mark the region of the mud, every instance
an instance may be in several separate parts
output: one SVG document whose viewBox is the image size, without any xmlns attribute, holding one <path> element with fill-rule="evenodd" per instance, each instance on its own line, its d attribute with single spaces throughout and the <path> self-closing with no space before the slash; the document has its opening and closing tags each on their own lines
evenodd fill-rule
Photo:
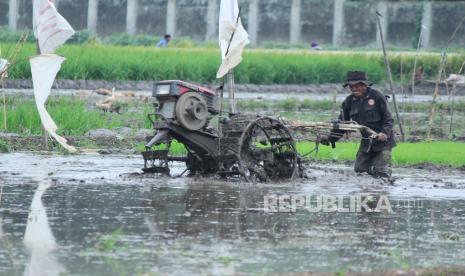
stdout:
<svg viewBox="0 0 465 276">
<path fill-rule="evenodd" d="M 147 141 L 147 137 L 153 134 L 151 130 L 142 129 L 134 137 L 129 137 L 121 135 L 113 136 L 115 135 L 77 136 L 64 136 L 70 145 L 76 146 L 81 153 L 88 153 L 90 152 L 102 154 L 139 154 L 140 150 L 136 150 L 137 145 L 144 145 Z M 43 136 L 24 136 L 14 133 L 0 133 L 0 141 L 5 143 L 4 147 L 0 147 L 0 154 L 3 152 L 23 152 L 27 151 L 64 152 L 62 147 L 55 141 L 49 138 L 46 143 Z M 408 164 L 398 165 L 398 167 L 438 172 L 446 170 L 453 170 L 465 172 L 465 166 L 455 166 L 444 164 L 418 163 L 420 164 Z M 319 162 L 327 166 L 334 166 L 345 165 L 351 167 L 354 161 L 346 160 L 320 160 Z M 416 138 L 415 142 L 425 140 L 422 138 Z M 355 137 L 351 140 L 358 142 L 359 138 Z"/>
<path fill-rule="evenodd" d="M 125 153 L 130 152 L 134 154 L 136 145 L 140 143 L 146 142 L 146 135 L 135 135 L 135 138 L 119 135 L 115 136 L 111 135 L 109 136 L 65 136 L 70 145 L 76 146 L 80 150 L 85 152 L 90 149 L 93 150 L 105 150 L 113 152 L 123 152 Z M 48 138 L 47 143 L 43 136 L 21 136 L 14 133 L 0 134 L 0 141 L 6 143 L 6 148 L 0 148 L 0 152 L 5 151 L 13 152 L 20 151 L 63 151 L 62 147 L 55 141 Z"/>
<path fill-rule="evenodd" d="M 395 175 L 398 179 L 393 187 L 370 177 L 356 175 L 348 165 L 311 164 L 308 169 L 309 178 L 280 183 L 250 184 L 235 180 L 230 182 L 214 178 L 170 178 L 139 174 L 142 162 L 138 155 L 100 155 L 96 154 L 62 155 L 31 153 L 0 154 L 0 275 L 28 274 L 32 271 L 46 271 L 48 275 L 60 274 L 99 275 L 169 274 L 180 275 L 242 275 L 249 274 L 302 275 L 314 271 L 330 273 L 339 272 L 396 275 L 413 271 L 445 271 L 465 264 L 465 172 L 454 170 L 434 171 L 418 169 L 395 169 Z M 385 196 L 389 201 L 393 211 L 372 212 L 312 211 L 303 207 L 296 207 L 296 212 L 265 212 L 265 199 L 277 195 L 288 195 L 294 198 L 308 198 L 312 195 L 344 197 L 363 195 Z M 175 163 L 175 171 L 183 171 Z"/>
</svg>

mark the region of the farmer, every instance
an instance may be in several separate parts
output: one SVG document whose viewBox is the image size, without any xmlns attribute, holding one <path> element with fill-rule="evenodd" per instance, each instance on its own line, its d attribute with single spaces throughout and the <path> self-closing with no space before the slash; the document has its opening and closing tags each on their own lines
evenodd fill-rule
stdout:
<svg viewBox="0 0 465 276">
<path fill-rule="evenodd" d="M 321 49 L 318 44 L 317 42 L 311 42 L 310 47 L 311 45 L 311 50 L 321 50 Z"/>
<path fill-rule="evenodd" d="M 165 34 L 164 36 L 156 45 L 157 48 L 163 48 L 167 47 L 171 39 L 171 35 L 169 34 Z"/>
<path fill-rule="evenodd" d="M 344 100 L 339 118 L 340 121 L 355 121 L 361 125 L 366 126 L 378 133 L 377 137 L 373 140 L 370 147 L 369 133 L 362 132 L 362 140 L 357 154 L 354 168 L 355 172 L 361 173 L 365 172 L 375 177 L 379 177 L 391 181 L 391 149 L 396 146 L 393 130 L 393 119 L 385 96 L 380 92 L 372 88 L 372 83 L 368 81 L 365 72 L 357 71 L 351 71 L 347 73 L 347 82 L 342 86 L 350 88 L 351 94 Z M 329 136 L 325 136 L 321 137 L 320 142 L 325 145 L 333 144 L 343 136 L 344 131 L 338 130 L 332 130 Z"/>
</svg>

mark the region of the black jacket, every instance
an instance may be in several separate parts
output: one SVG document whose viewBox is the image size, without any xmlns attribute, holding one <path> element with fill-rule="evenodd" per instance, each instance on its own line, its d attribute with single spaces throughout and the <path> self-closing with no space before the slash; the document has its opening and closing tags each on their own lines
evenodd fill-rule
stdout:
<svg viewBox="0 0 465 276">
<path fill-rule="evenodd" d="M 377 132 L 382 132 L 387 135 L 388 140 L 384 142 L 378 140 L 374 140 L 371 147 L 371 151 L 378 152 L 386 149 L 390 149 L 396 146 L 394 135 L 393 126 L 394 121 L 388 105 L 386 97 L 380 92 L 369 87 L 364 97 L 356 97 L 352 95 L 348 96 L 342 104 L 342 109 L 338 120 L 345 121 L 354 121 L 360 124 L 368 127 Z M 341 138 L 345 131 L 338 130 L 331 130 L 330 141 L 335 142 Z M 368 139 L 362 139 L 361 144 L 361 150 L 366 152 L 370 146 Z M 368 134 L 362 132 L 362 138 L 368 138 Z"/>
</svg>

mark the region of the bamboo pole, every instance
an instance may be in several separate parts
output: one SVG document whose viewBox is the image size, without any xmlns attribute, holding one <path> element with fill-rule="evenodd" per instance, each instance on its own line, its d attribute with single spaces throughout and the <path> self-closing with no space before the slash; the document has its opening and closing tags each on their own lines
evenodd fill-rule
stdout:
<svg viewBox="0 0 465 276">
<path fill-rule="evenodd" d="M 0 88 L 2 92 L 3 102 L 3 109 L 4 123 L 4 127 L 5 131 L 7 130 L 6 111 L 6 100 L 5 95 L 3 82 L 4 80 L 4 76 L 5 76 L 8 65 L 7 61 L 6 60 L 5 69 L 4 67 L 2 72 L 2 67 L 0 62 Z M 0 47 L 0 59 L 2 55 L 1 49 Z M 1 62 L 1 59 L 0 61 Z"/>
<path fill-rule="evenodd" d="M 4 128 L 6 132 L 7 130 L 7 119 L 6 104 L 6 100 L 4 88 L 4 80 L 6 76 L 8 68 L 8 62 L 9 61 L 5 60 L 4 68 L 1 67 L 3 66 L 0 66 L 0 88 L 2 93 L 3 103 L 3 110 L 4 124 Z M 1 48 L 0 50 L 0 58 L 1 56 Z"/>
<path fill-rule="evenodd" d="M 7 125 L 7 115 L 6 102 L 6 98 L 4 88 L 4 74 L 7 72 L 0 72 L 1 78 L 0 82 L 0 86 L 2 91 L 3 105 L 3 110 L 4 124 L 4 128 L 6 132 L 8 130 Z"/>
<path fill-rule="evenodd" d="M 446 93 L 448 97 L 447 102 L 445 106 L 442 111 L 442 113 L 440 127 L 444 132 L 445 134 L 445 130 L 444 126 L 446 118 L 446 117 L 449 113 L 449 110 L 451 106 L 452 94 L 455 85 L 452 85 L 452 88 L 449 88 L 449 83 L 446 81 L 445 82 Z M 447 79 L 446 72 L 446 70 L 444 70 L 443 73 L 443 77 L 445 80 Z"/>
<path fill-rule="evenodd" d="M 451 102 L 450 106 L 451 112 L 449 128 L 449 137 L 452 133 L 453 123 L 454 115 L 455 91 L 456 87 L 456 83 L 455 82 L 451 90 Z M 459 76 L 462 72 L 465 65 L 465 61 L 464 61 L 461 66 L 458 72 L 458 74 Z"/>
<path fill-rule="evenodd" d="M 360 125 L 352 121 L 347 122 L 343 121 L 335 123 L 331 122 L 306 122 L 295 120 L 288 120 L 284 119 L 283 122 L 288 128 L 294 131 L 301 131 L 324 130 L 331 130 L 335 129 L 353 132 L 360 131 L 365 131 L 371 135 L 376 136 L 377 134 L 376 132 L 366 126 Z"/>
<path fill-rule="evenodd" d="M 235 114 L 236 112 L 235 93 L 235 84 L 234 69 L 233 69 L 229 71 L 227 75 L 228 81 L 228 94 L 229 106 L 229 110 L 231 114 Z"/>
<path fill-rule="evenodd" d="M 431 136 L 431 129 L 433 128 L 434 124 L 436 101 L 439 94 L 439 84 L 443 74 L 443 71 L 445 67 L 447 60 L 447 56 L 445 51 L 441 55 L 441 59 L 437 79 L 435 83 L 435 88 L 433 93 L 433 97 L 430 105 L 429 118 L 429 124 L 427 132 L 427 138 L 429 139 Z"/>
<path fill-rule="evenodd" d="M 7 131 L 7 111 L 6 98 L 4 88 L 4 80 L 6 79 L 8 72 L 9 68 L 13 67 L 13 66 L 22 61 L 23 60 L 17 61 L 16 60 L 16 59 L 21 49 L 23 44 L 26 42 L 28 35 L 26 32 L 23 32 L 20 37 L 20 38 L 14 48 L 13 51 L 9 57 L 9 61 L 7 58 L 5 66 L 1 72 L 0 70 L 0 88 L 2 91 L 3 105 L 4 127 L 5 131 Z M 0 50 L 0 57 L 1 55 L 1 48 Z"/>
<path fill-rule="evenodd" d="M 227 78 L 228 86 L 228 94 L 229 106 L 229 110 L 231 114 L 235 114 L 236 112 L 235 97 L 235 86 L 234 73 L 234 69 L 231 69 L 227 74 L 225 77 Z M 225 57 L 228 55 L 232 41 L 235 35 L 235 30 L 234 30 L 230 37 L 227 49 L 225 53 Z M 238 15 L 236 21 L 236 26 L 238 25 L 240 18 L 241 12 L 241 8 L 239 8 Z M 224 90 L 224 86 L 223 84 L 223 88 Z"/>
<path fill-rule="evenodd" d="M 412 73 L 411 86 L 411 91 L 412 95 L 411 96 L 412 103 L 414 102 L 415 90 L 415 80 L 417 63 L 419 55 L 419 52 L 421 48 L 421 42 L 423 34 L 423 29 L 425 29 L 427 27 L 423 25 L 422 24 L 419 37 L 417 45 L 416 53 L 415 55 L 413 69 Z M 414 112 L 414 104 L 412 104 L 412 112 Z"/>
<path fill-rule="evenodd" d="M 437 77 L 435 85 L 435 89 L 433 93 L 433 98 L 430 106 L 429 119 L 429 127 L 427 133 L 427 138 L 430 138 L 431 132 L 431 128 L 433 127 L 434 123 L 435 109 L 437 96 L 439 95 L 439 84 L 441 80 L 442 74 L 443 76 L 443 71 L 447 62 L 447 51 L 451 43 L 458 31 L 465 21 L 465 15 L 458 24 L 454 31 L 448 40 L 445 48 L 441 55 L 441 59 L 439 67 L 438 77 Z"/>
<path fill-rule="evenodd" d="M 382 46 L 384 58 L 384 62 L 387 76 L 389 81 L 391 95 L 392 95 L 394 107 L 396 115 L 396 118 L 398 123 L 402 141 L 405 141 L 405 137 L 402 124 L 400 117 L 398 108 L 397 103 L 396 96 L 393 83 L 392 75 L 389 63 L 385 46 L 384 39 L 381 22 L 380 18 L 383 16 L 377 11 L 376 10 L 378 26 L 379 30 L 380 38 Z"/>
<path fill-rule="evenodd" d="M 404 83 L 404 79 L 403 64 L 402 56 L 400 56 L 400 79 L 401 89 L 401 93 L 404 99 L 405 97 L 406 99 L 405 91 L 403 83 Z"/>
<path fill-rule="evenodd" d="M 46 149 L 48 149 L 48 135 L 46 130 L 44 126 L 42 124 L 43 136 Z M 41 54 L 41 49 L 40 51 L 39 42 L 37 38 L 36 40 L 36 54 L 39 55 Z"/>
</svg>

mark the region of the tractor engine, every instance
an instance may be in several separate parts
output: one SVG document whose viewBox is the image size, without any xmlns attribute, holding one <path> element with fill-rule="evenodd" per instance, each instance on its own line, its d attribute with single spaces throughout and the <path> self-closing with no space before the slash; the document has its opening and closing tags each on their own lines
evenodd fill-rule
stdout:
<svg viewBox="0 0 465 276">
<path fill-rule="evenodd" d="M 177 80 L 175 81 L 163 81 L 155 83 L 152 95 L 159 103 L 157 115 L 162 117 L 165 121 L 176 123 L 189 130 L 196 131 L 205 128 L 208 124 L 208 117 L 219 114 L 219 101 L 218 97 L 214 91 L 208 89 L 195 84 Z"/>
</svg>

